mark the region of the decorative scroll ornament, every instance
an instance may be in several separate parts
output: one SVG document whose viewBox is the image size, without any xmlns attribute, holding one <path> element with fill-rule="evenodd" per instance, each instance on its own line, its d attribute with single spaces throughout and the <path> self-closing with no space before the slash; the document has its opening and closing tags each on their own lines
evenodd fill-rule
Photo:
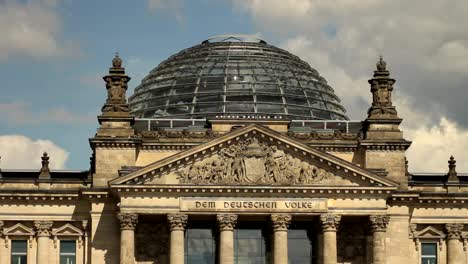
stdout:
<svg viewBox="0 0 468 264">
<path fill-rule="evenodd" d="M 238 216 L 233 214 L 218 214 L 217 216 L 217 220 L 220 232 L 221 231 L 232 231 L 234 228 L 237 222 Z"/>
<path fill-rule="evenodd" d="M 138 215 L 136 214 L 131 214 L 119 213 L 117 216 L 118 220 L 120 221 L 121 229 L 122 230 L 134 230 L 138 221 Z"/>
<path fill-rule="evenodd" d="M 102 113 L 109 112 L 130 112 L 127 102 L 126 96 L 126 92 L 128 88 L 127 84 L 131 78 L 125 74 L 125 70 L 122 66 L 122 60 L 117 53 L 112 62 L 112 66 L 109 71 L 109 74 L 103 77 L 103 78 L 106 83 L 107 95 L 107 99 L 105 104 L 102 108 Z"/>
<path fill-rule="evenodd" d="M 460 239 L 462 235 L 462 233 L 464 226 L 463 224 L 456 223 L 452 223 L 450 224 L 446 224 L 445 227 L 447 231 L 447 238 L 450 239 Z"/>
<path fill-rule="evenodd" d="M 371 86 L 371 90 L 373 97 L 372 105 L 368 111 L 368 118 L 397 118 L 397 112 L 395 108 L 392 103 L 392 99 L 391 97 L 393 89 L 394 79 L 390 78 L 390 74 L 386 67 L 387 65 L 381 56 L 380 59 L 377 63 L 377 69 L 374 73 L 374 77 L 368 81 Z"/>
<path fill-rule="evenodd" d="M 287 231 L 290 223 L 292 219 L 292 216 L 287 214 L 272 214 L 271 216 L 271 220 L 274 232 L 275 231 Z"/>
<path fill-rule="evenodd" d="M 371 228 L 372 232 L 385 232 L 386 230 L 390 219 L 389 216 L 383 215 L 372 215 L 369 217 L 371 224 Z"/>
<path fill-rule="evenodd" d="M 36 230 L 37 234 L 37 236 L 47 236 L 47 237 L 51 235 L 51 228 L 53 224 L 53 222 L 51 221 L 34 221 L 34 226 Z"/>
<path fill-rule="evenodd" d="M 201 161 L 196 162 L 190 166 L 178 172 L 178 178 L 181 183 L 204 184 L 243 184 L 241 185 L 256 184 L 287 185 L 296 184 L 313 184 L 321 182 L 331 177 L 332 174 L 322 169 L 308 163 L 295 158 L 274 146 L 270 146 L 253 137 L 239 142 L 226 148 L 222 149 L 216 154 Z"/>
<path fill-rule="evenodd" d="M 341 220 L 341 216 L 340 215 L 330 214 L 324 214 L 320 216 L 320 220 L 322 225 L 322 228 L 324 232 L 336 232 L 338 228 L 339 224 Z"/>
<path fill-rule="evenodd" d="M 184 214 L 168 214 L 167 217 L 169 225 L 171 231 L 178 230 L 185 230 L 187 224 L 188 218 L 188 216 Z"/>
</svg>

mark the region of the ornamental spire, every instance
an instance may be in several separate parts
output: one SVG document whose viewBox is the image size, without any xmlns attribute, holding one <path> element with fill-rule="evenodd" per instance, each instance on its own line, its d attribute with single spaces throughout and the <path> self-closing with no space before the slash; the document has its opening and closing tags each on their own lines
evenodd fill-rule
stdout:
<svg viewBox="0 0 468 264">
<path fill-rule="evenodd" d="M 450 156 L 450 158 L 448 161 L 449 166 L 448 164 L 449 169 L 447 181 L 453 183 L 458 183 L 459 181 L 459 179 L 457 175 L 456 168 L 456 161 L 453 156 Z"/>
<path fill-rule="evenodd" d="M 107 94 L 107 98 L 106 102 L 102 108 L 103 116 L 124 115 L 129 115 L 130 110 L 129 109 L 126 97 L 127 85 L 131 78 L 125 74 L 125 70 L 122 66 L 122 60 L 117 52 L 116 52 L 115 56 L 112 61 L 112 66 L 109 70 L 109 74 L 103 77 L 103 78 L 106 83 Z"/>
<path fill-rule="evenodd" d="M 47 153 L 48 152 L 44 152 L 42 158 L 41 156 L 41 161 L 42 165 L 39 176 L 39 179 L 49 179 L 51 178 L 49 166 L 49 159 L 50 159 Z"/>
<path fill-rule="evenodd" d="M 374 74 L 373 78 L 368 81 L 371 86 L 371 92 L 373 96 L 372 105 L 368 111 L 368 118 L 381 119 L 396 119 L 398 118 L 396 110 L 392 103 L 392 97 L 393 85 L 396 81 L 390 77 L 390 73 L 387 69 L 387 64 L 381 55 L 380 58 L 376 65 L 377 70 L 373 72 Z"/>
</svg>

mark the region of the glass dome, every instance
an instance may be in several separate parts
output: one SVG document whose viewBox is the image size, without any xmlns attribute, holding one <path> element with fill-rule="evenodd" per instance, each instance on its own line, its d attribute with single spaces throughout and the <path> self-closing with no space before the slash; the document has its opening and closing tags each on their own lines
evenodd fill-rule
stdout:
<svg viewBox="0 0 468 264">
<path fill-rule="evenodd" d="M 164 61 L 146 76 L 129 99 L 130 107 L 133 115 L 140 118 L 170 118 L 174 119 L 197 118 L 210 118 L 232 116 L 243 116 L 264 118 L 305 119 L 349 120 L 340 101 L 326 81 L 318 72 L 296 56 L 284 50 L 268 44 L 254 36 L 242 35 L 222 35 L 205 40 L 200 44 L 181 51 Z"/>
</svg>

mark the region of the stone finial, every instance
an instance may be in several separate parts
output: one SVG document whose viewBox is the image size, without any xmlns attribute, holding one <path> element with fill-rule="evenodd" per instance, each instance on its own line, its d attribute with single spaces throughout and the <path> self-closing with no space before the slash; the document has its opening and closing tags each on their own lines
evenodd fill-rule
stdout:
<svg viewBox="0 0 468 264">
<path fill-rule="evenodd" d="M 119 56 L 119 53 L 117 52 L 116 51 L 115 56 L 112 61 L 112 67 L 115 68 L 121 68 L 122 64 L 122 60 Z"/>
<path fill-rule="evenodd" d="M 390 219 L 389 216 L 383 215 L 370 215 L 369 218 L 371 224 L 371 228 L 372 232 L 385 232 L 386 230 Z"/>
<path fill-rule="evenodd" d="M 49 161 L 50 157 L 48 156 L 47 152 L 44 152 L 42 157 L 41 158 L 42 162 L 41 160 L 42 165 L 39 176 L 39 179 L 49 179 L 51 178 L 49 166 Z"/>
<path fill-rule="evenodd" d="M 383 57 L 381 54 L 380 59 L 376 64 L 378 72 L 379 71 L 386 71 L 386 65 L 387 65 L 385 61 L 384 62 Z"/>
<path fill-rule="evenodd" d="M 34 221 L 34 226 L 36 230 L 37 234 L 37 236 L 50 236 L 51 232 L 51 228 L 53 224 L 53 222 L 51 221 Z"/>
<path fill-rule="evenodd" d="M 117 213 L 117 218 L 119 221 L 121 226 L 121 230 L 134 230 L 138 221 L 138 216 L 137 214 L 133 214 L 119 213 L 118 215 Z"/>
<path fill-rule="evenodd" d="M 447 232 L 447 239 L 460 239 L 462 235 L 462 230 L 463 232 L 464 225 L 459 223 L 452 223 L 444 225 Z"/>
<path fill-rule="evenodd" d="M 168 214 L 167 217 L 169 225 L 171 231 L 178 230 L 185 230 L 188 220 L 188 216 L 184 214 Z"/>
<path fill-rule="evenodd" d="M 221 231 L 232 231 L 237 223 L 238 216 L 234 214 L 218 214 L 217 216 L 217 220 L 220 232 Z"/>
<path fill-rule="evenodd" d="M 272 214 L 271 216 L 271 220 L 274 232 L 275 231 L 287 231 L 289 226 L 292 219 L 292 216 L 288 214 Z"/>
<path fill-rule="evenodd" d="M 377 68 L 372 79 L 369 80 L 369 84 L 371 85 L 371 92 L 373 96 L 372 104 L 368 111 L 368 118 L 381 119 L 392 119 L 398 118 L 396 109 L 393 105 L 392 101 L 392 97 L 393 85 L 396 81 L 394 79 L 390 78 L 390 74 L 386 67 L 387 67 L 387 63 L 383 60 L 382 55 L 376 65 Z"/>
<path fill-rule="evenodd" d="M 320 219 L 322 226 L 323 233 L 324 232 L 336 232 L 338 228 L 339 224 L 341 220 L 341 216 L 340 215 L 330 214 L 322 214 L 321 216 L 320 214 Z"/>
<path fill-rule="evenodd" d="M 109 115 L 115 115 L 115 113 L 128 113 L 129 115 L 129 108 L 127 102 L 126 96 L 126 92 L 128 88 L 127 84 L 131 78 L 125 74 L 125 70 L 122 66 L 122 61 L 117 52 L 112 61 L 112 66 L 109 70 L 109 74 L 103 77 L 103 79 L 106 83 L 107 94 L 107 98 L 106 102 L 102 108 L 103 115 L 106 115 L 106 113 L 114 113 Z"/>
<path fill-rule="evenodd" d="M 448 161 L 449 166 L 448 164 L 449 169 L 447 181 L 450 182 L 454 183 L 458 183 L 459 181 L 459 179 L 457 175 L 456 168 L 456 161 L 453 156 L 450 156 L 450 158 Z"/>
</svg>

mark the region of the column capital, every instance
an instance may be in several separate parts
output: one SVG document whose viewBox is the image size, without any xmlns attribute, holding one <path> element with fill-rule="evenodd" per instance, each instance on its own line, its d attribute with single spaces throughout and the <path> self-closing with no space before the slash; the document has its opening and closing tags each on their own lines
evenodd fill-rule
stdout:
<svg viewBox="0 0 468 264">
<path fill-rule="evenodd" d="M 51 228 L 53 224 L 53 222 L 51 221 L 34 221 L 34 226 L 36 230 L 37 234 L 38 237 L 42 236 L 43 237 L 49 237 L 51 233 Z"/>
<path fill-rule="evenodd" d="M 215 217 L 217 218 L 218 226 L 220 231 L 232 231 L 237 223 L 238 216 L 234 214 L 219 214 Z"/>
<path fill-rule="evenodd" d="M 369 218 L 371 225 L 371 231 L 374 232 L 385 232 L 386 230 L 390 219 L 389 216 L 385 215 L 370 215 Z"/>
<path fill-rule="evenodd" d="M 292 219 L 292 216 L 288 214 L 272 214 L 271 216 L 271 220 L 274 232 L 275 231 L 287 231 L 290 223 Z"/>
<path fill-rule="evenodd" d="M 447 230 L 447 239 L 460 239 L 461 237 L 464 226 L 463 224 L 459 223 L 451 223 L 445 225 L 445 229 Z"/>
<path fill-rule="evenodd" d="M 178 230 L 185 230 L 188 220 L 188 215 L 184 214 L 168 214 L 167 217 L 169 225 L 171 231 Z"/>
<path fill-rule="evenodd" d="M 138 216 L 137 214 L 119 213 L 117 214 L 117 218 L 120 222 L 121 228 L 121 230 L 134 230 L 138 221 Z"/>
<path fill-rule="evenodd" d="M 341 220 L 341 216 L 340 215 L 332 214 L 323 214 L 321 215 L 320 216 L 320 222 L 321 220 L 322 228 L 323 232 L 336 232 L 338 228 L 339 224 Z"/>
</svg>

